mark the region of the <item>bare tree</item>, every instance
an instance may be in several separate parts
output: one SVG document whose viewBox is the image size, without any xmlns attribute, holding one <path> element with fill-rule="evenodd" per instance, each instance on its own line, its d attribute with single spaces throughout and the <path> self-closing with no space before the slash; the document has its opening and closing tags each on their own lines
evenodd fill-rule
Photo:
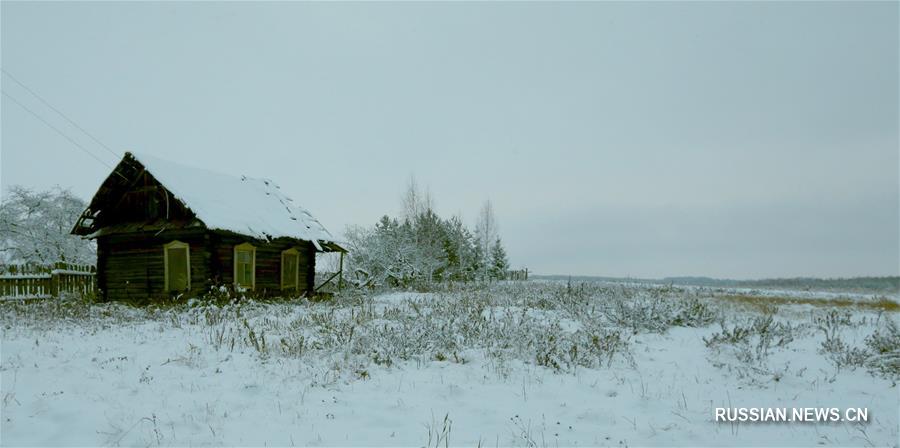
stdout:
<svg viewBox="0 0 900 448">
<path fill-rule="evenodd" d="M 479 254 L 482 258 L 478 264 L 480 272 L 479 276 L 483 279 L 487 278 L 490 262 L 491 245 L 498 236 L 498 228 L 492 204 L 490 200 L 486 200 L 483 205 L 479 213 L 475 231 L 476 235 L 476 243 L 479 249 Z"/>
<path fill-rule="evenodd" d="M 428 211 L 433 209 L 433 201 L 430 192 L 427 188 L 423 191 L 419 186 L 414 175 L 410 175 L 406 188 L 401 198 L 404 216 L 407 222 L 413 223 L 419 217 Z"/>
</svg>

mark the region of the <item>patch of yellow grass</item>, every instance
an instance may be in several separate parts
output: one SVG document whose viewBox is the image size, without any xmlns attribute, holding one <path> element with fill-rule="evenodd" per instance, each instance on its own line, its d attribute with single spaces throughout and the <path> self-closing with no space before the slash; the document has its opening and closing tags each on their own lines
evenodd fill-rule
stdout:
<svg viewBox="0 0 900 448">
<path fill-rule="evenodd" d="M 741 305 L 761 309 L 774 305 L 810 305 L 820 307 L 852 307 L 877 311 L 900 312 L 900 303 L 883 296 L 872 299 L 857 299 L 837 297 L 833 298 L 820 298 L 752 295 L 739 294 L 716 295 L 716 299 L 729 301 Z"/>
</svg>

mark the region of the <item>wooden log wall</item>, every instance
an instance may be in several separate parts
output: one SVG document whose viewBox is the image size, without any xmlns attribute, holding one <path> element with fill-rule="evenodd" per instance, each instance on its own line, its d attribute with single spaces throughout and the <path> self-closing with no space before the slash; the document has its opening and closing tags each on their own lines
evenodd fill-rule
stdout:
<svg viewBox="0 0 900 448">
<path fill-rule="evenodd" d="M 234 246 L 244 243 L 249 243 L 255 246 L 256 250 L 255 292 L 265 296 L 281 295 L 281 252 L 294 247 L 299 251 L 299 275 L 297 291 L 301 294 L 305 292 L 311 293 L 314 287 L 315 255 L 315 249 L 311 243 L 288 239 L 277 239 L 271 242 L 267 242 L 225 233 L 213 233 L 210 239 L 212 255 L 211 260 L 211 271 L 217 274 L 215 280 L 219 284 L 230 286 L 234 284 Z"/>
<path fill-rule="evenodd" d="M 191 282 L 190 293 L 199 295 L 207 292 L 211 284 L 209 241 L 209 236 L 205 229 L 180 229 L 155 232 L 102 236 L 97 239 L 98 249 L 98 287 L 106 300 L 139 300 L 168 297 L 175 294 L 165 291 L 164 245 L 176 240 L 189 244 L 189 249 Z"/>
<path fill-rule="evenodd" d="M 102 236 L 98 238 L 98 266 L 97 285 L 106 300 L 139 300 L 171 297 L 173 293 L 165 291 L 164 245 L 175 240 L 190 244 L 191 284 L 190 295 L 203 295 L 213 286 L 232 287 L 234 282 L 234 246 L 248 242 L 256 247 L 255 292 L 262 296 L 281 296 L 281 252 L 292 247 L 298 249 L 299 273 L 297 293 L 311 293 L 314 287 L 315 249 L 309 242 L 287 239 L 280 239 L 270 242 L 262 241 L 223 232 L 211 232 L 204 229 L 165 230 L 158 234 L 151 232 Z"/>
</svg>

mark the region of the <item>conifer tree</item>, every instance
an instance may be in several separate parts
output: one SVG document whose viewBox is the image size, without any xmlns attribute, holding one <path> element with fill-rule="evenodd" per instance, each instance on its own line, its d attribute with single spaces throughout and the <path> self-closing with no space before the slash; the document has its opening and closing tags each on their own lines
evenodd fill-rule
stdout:
<svg viewBox="0 0 900 448">
<path fill-rule="evenodd" d="M 491 276 L 495 279 L 501 280 L 506 278 L 507 271 L 509 270 L 509 262 L 504 248 L 499 237 L 497 237 L 491 249 L 490 260 L 491 258 Z"/>
</svg>

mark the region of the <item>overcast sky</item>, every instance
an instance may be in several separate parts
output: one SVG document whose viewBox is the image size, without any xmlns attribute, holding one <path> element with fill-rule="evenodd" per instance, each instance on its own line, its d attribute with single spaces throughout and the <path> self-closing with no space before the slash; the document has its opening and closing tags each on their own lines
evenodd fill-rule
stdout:
<svg viewBox="0 0 900 448">
<path fill-rule="evenodd" d="M 337 235 L 349 224 L 373 224 L 380 215 L 400 213 L 400 193 L 410 173 L 430 188 L 440 215 L 460 214 L 472 225 L 483 200 L 491 199 L 513 265 L 541 273 L 655 277 L 685 275 L 743 278 L 806 276 L 897 275 L 900 268 L 900 157 L 898 153 L 898 2 L 766 3 L 379 3 L 373 4 L 269 3 L 16 3 L 2 2 L 2 66 L 117 152 L 135 150 L 223 172 L 271 178 Z M 2 102 L 2 185 L 22 184 L 42 188 L 60 183 L 87 200 L 110 171 L 4 96 Z M 1 88 L 111 165 L 117 160 L 3 75 Z"/>
</svg>

